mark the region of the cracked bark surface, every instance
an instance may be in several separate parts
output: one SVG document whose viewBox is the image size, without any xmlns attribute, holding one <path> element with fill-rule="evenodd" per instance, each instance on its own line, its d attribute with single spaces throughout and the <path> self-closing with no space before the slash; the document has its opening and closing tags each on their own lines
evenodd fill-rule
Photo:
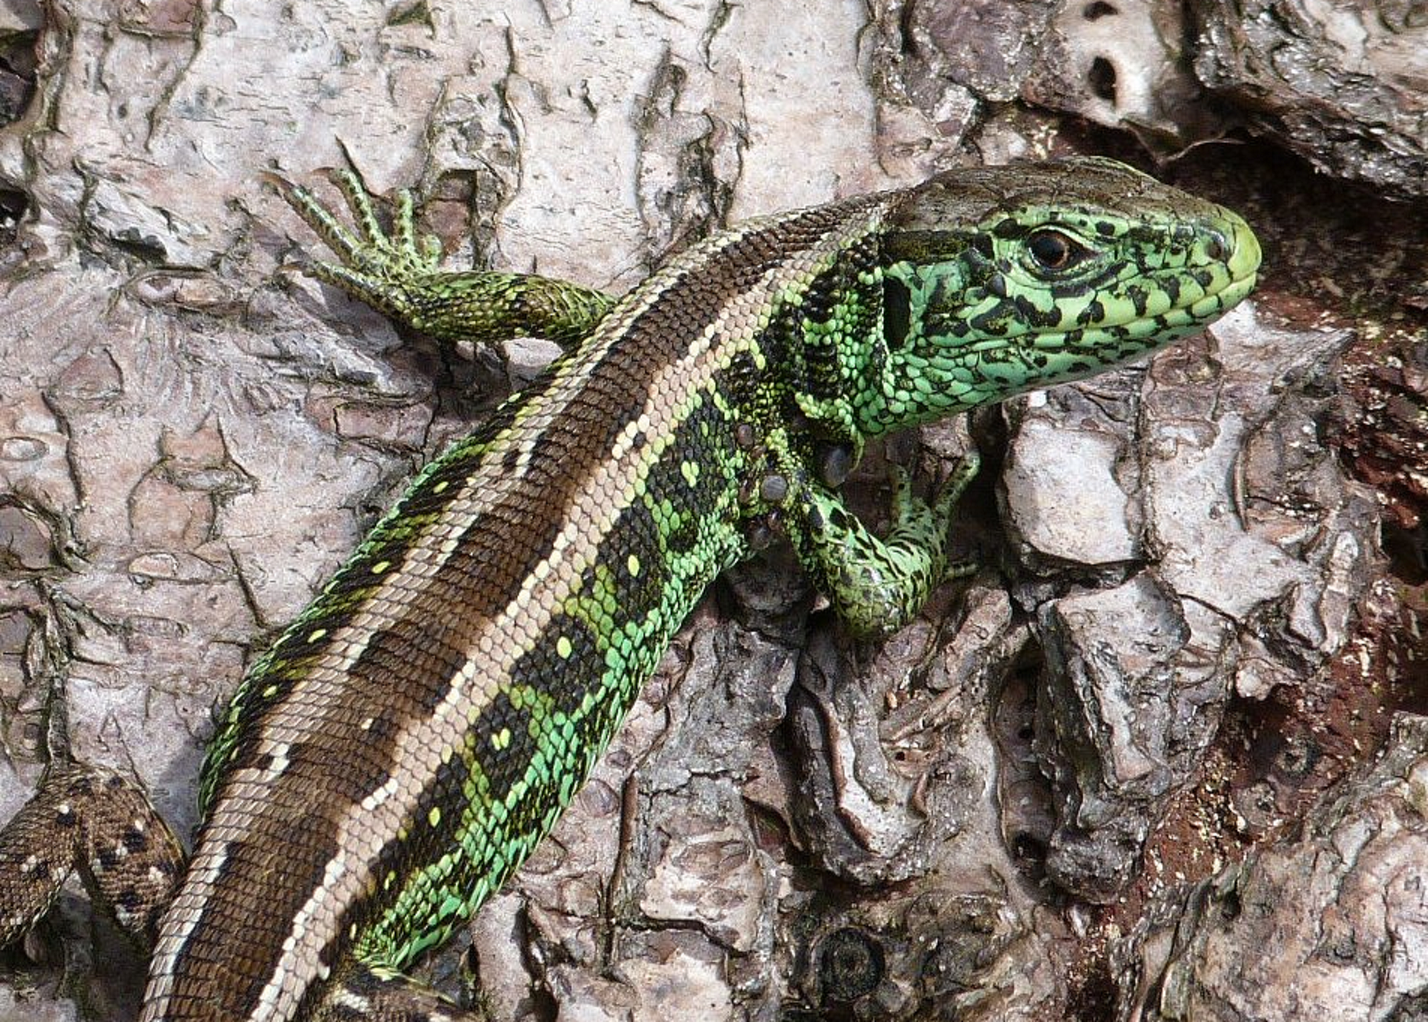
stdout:
<svg viewBox="0 0 1428 1022">
<path fill-rule="evenodd" d="M 575 808 L 459 946 L 430 962 L 429 978 L 453 992 L 471 962 L 501 1019 L 1079 1019 L 1274 1017 L 1295 991 L 1295 967 L 1232 970 L 1289 919 L 1310 935 L 1333 908 L 1358 957 L 1315 978 L 1333 1018 L 1412 1018 L 1423 988 L 1409 962 L 1426 929 L 1411 880 L 1428 858 L 1417 791 L 1422 723 L 1393 711 L 1428 709 L 1417 620 L 1423 580 L 1379 550 L 1376 499 L 1343 465 L 1385 489 L 1410 552 L 1423 490 L 1401 464 L 1423 396 L 1427 214 L 1348 191 L 1262 144 L 1197 148 L 1163 173 L 1245 211 L 1267 242 L 1267 280 L 1252 304 L 1152 363 L 980 413 L 970 425 L 989 461 L 964 507 L 966 542 L 983 566 L 968 587 L 940 592 L 919 621 L 878 648 L 850 646 L 778 546 L 720 582 L 685 629 Z M 270 168 L 309 183 L 348 151 L 374 190 L 414 186 L 452 264 L 534 270 L 617 291 L 637 282 L 673 246 L 740 217 L 918 179 L 940 166 L 1080 149 L 1145 159 L 1128 141 L 1014 102 L 1019 97 L 1127 128 L 1159 154 L 1230 131 L 1240 114 L 1207 101 L 1168 5 L 859 2 L 546 4 L 31 3 L 0 0 L 0 111 L 21 110 L 0 137 L 0 817 L 34 790 L 46 701 L 61 691 L 78 755 L 134 774 L 182 834 L 194 826 L 193 786 L 211 716 L 253 654 L 305 603 L 416 467 L 551 356 L 547 346 L 444 352 L 292 272 L 318 246 L 260 178 Z M 0 1019 L 132 1019 L 142 963 L 74 896 L 28 950 L 0 954 Z M 1377 912 L 1349 863 L 1296 886 L 1293 870 L 1355 821 L 1373 820 L 1399 869 Z M 885 458 L 945 473 L 967 439 L 963 423 L 873 452 L 848 489 L 867 518 L 886 514 Z M 1228 920 L 1221 907 L 1232 894 L 1262 913 Z M 1393 377 L 1390 405 L 1354 381 Z"/>
<path fill-rule="evenodd" d="M 1381 757 L 1357 772 L 1307 815 L 1297 840 L 1255 850 L 1238 864 L 1193 886 L 1179 888 L 1154 901 L 1120 954 L 1123 976 L 1135 978 L 1135 995 L 1118 1017 L 1150 1020 L 1267 1018 L 1291 1020 L 1421 1019 L 1428 976 L 1424 944 L 1423 849 L 1428 830 L 1428 718 L 1407 715 L 1396 722 Z"/>
</svg>

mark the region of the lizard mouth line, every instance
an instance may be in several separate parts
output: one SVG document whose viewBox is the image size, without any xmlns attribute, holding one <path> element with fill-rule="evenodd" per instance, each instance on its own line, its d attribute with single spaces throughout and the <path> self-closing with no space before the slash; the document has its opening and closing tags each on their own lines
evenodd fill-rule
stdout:
<svg viewBox="0 0 1428 1022">
<path fill-rule="evenodd" d="M 1257 284 L 1262 255 L 1258 240 L 1253 231 L 1242 218 L 1226 210 L 1223 221 L 1210 231 L 1225 256 L 1207 265 L 1182 269 L 1173 288 L 1163 283 L 1149 286 L 1152 293 L 1169 299 L 1163 307 L 1155 307 L 1149 297 L 1140 305 L 1128 305 L 1125 299 L 1116 304 L 1126 311 L 1118 315 L 1111 308 L 1101 322 L 1086 324 L 1085 333 L 1128 331 L 1133 334 L 1140 328 L 1171 329 L 1184 333 L 1208 325 L 1251 293 Z M 1062 324 L 1037 337 L 1034 343 L 1039 347 L 1059 347 L 1078 333 Z M 1187 293 L 1186 280 L 1199 284 L 1199 294 Z M 1191 273 L 1201 273 L 1210 270 L 1208 280 L 1192 278 Z"/>
<path fill-rule="evenodd" d="M 1167 308 L 1153 311 L 1140 309 L 1120 323 L 1108 321 L 1100 325 L 1107 327 L 1133 327 L 1137 322 L 1146 321 L 1189 326 L 1200 320 L 1207 325 L 1250 293 L 1256 285 L 1262 254 L 1258 239 L 1246 221 L 1226 209 L 1217 222 L 1203 228 L 1212 239 L 1212 250 L 1216 258 L 1199 266 L 1181 268 L 1175 289 L 1163 284 L 1154 289 L 1172 296 Z M 1200 294 L 1194 297 L 1184 294 L 1186 280 L 1192 280 L 1199 285 Z M 1208 271 L 1210 280 L 1191 276 Z"/>
</svg>

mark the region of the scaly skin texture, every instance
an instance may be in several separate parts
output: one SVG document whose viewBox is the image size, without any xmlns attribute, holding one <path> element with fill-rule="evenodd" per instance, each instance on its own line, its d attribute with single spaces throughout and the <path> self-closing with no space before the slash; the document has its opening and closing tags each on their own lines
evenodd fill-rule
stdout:
<svg viewBox="0 0 1428 1022">
<path fill-rule="evenodd" d="M 354 235 L 299 187 L 288 199 L 343 260 L 314 274 L 437 338 L 492 340 L 531 332 L 559 340 L 568 350 L 542 377 L 425 469 L 316 600 L 250 669 L 221 722 L 200 781 L 205 823 L 192 861 L 160 928 L 142 1020 L 422 1019 L 456 1014 L 399 978 L 419 953 L 445 940 L 520 864 L 565 808 L 707 584 L 772 529 L 787 533 L 805 568 L 855 632 L 872 635 L 903 625 L 949 573 L 946 548 L 952 505 L 977 464 L 971 457 L 929 507 L 899 479 L 890 534 L 878 539 L 844 508 L 835 490 L 867 439 L 1120 363 L 1204 326 L 1252 290 L 1260 254 L 1253 234 L 1238 216 L 1106 160 L 955 171 L 913 188 L 750 221 L 691 248 L 622 299 L 546 278 L 439 271 L 439 249 L 413 233 L 409 198 L 399 199 L 392 237 L 384 235 L 356 179 L 339 179 L 358 225 Z M 0 879 L 0 907 L 14 937 L 48 901 L 28 884 Z M 0 878 L 35 853 L 11 831 L 0 836 Z M 57 816 L 53 798 L 30 816 Z"/>
</svg>

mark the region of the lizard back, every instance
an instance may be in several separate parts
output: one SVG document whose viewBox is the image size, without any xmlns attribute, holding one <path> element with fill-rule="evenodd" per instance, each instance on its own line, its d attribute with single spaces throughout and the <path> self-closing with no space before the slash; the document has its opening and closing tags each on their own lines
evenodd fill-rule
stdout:
<svg viewBox="0 0 1428 1022">
<path fill-rule="evenodd" d="M 206 819 L 187 877 L 162 925 L 143 1020 L 298 1019 L 349 954 L 372 966 L 400 972 L 421 950 L 441 942 L 501 885 L 566 807 L 698 597 L 717 572 L 744 556 L 752 443 L 738 429 L 786 415 L 762 339 L 782 307 L 874 229 L 888 194 L 749 222 L 689 250 L 626 297 L 581 346 L 429 466 L 310 607 L 251 668 L 222 723 L 203 774 Z"/>
</svg>

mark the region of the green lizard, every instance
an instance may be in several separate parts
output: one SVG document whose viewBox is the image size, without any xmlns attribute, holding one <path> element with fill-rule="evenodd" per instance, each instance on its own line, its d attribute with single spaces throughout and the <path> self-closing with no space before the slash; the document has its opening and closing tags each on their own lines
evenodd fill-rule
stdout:
<svg viewBox="0 0 1428 1022">
<path fill-rule="evenodd" d="M 835 490 L 868 439 L 1121 363 L 1205 326 L 1251 292 L 1261 253 L 1242 218 L 1108 160 L 1090 159 L 948 172 L 921 185 L 746 222 L 690 248 L 621 299 L 544 277 L 440 271 L 438 244 L 415 236 L 410 197 L 401 196 L 389 237 L 354 176 L 338 177 L 358 227 L 350 232 L 301 188 L 287 187 L 288 201 L 342 259 L 313 273 L 400 321 L 442 339 L 555 338 L 566 352 L 483 425 L 426 467 L 307 610 L 253 664 L 221 720 L 199 783 L 204 823 L 186 871 L 176 843 L 136 789 L 117 776 L 55 764 L 35 798 L 0 835 L 0 941 L 14 940 L 42 914 L 73 867 L 130 930 L 155 946 L 143 1022 L 473 1018 L 401 977 L 419 953 L 442 942 L 503 883 L 560 816 L 707 584 L 773 531 L 788 536 L 804 568 L 856 633 L 873 636 L 905 624 L 948 573 L 947 535 L 954 501 L 976 467 L 970 457 L 929 505 L 898 481 L 889 535 L 878 539 L 844 508 Z"/>
</svg>

